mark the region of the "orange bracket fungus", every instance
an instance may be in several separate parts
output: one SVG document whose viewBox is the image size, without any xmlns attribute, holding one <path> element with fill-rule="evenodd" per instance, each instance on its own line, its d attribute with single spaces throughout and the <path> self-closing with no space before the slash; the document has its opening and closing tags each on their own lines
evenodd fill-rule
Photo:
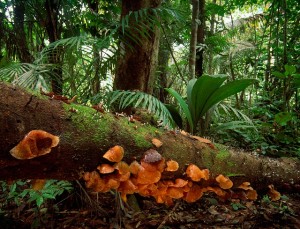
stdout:
<svg viewBox="0 0 300 229">
<path fill-rule="evenodd" d="M 191 178 L 192 181 L 200 181 L 201 179 L 208 180 L 209 178 L 209 171 L 210 170 L 206 169 L 201 170 L 200 168 L 193 164 L 191 164 L 187 167 L 186 172 L 187 176 Z"/>
<path fill-rule="evenodd" d="M 216 181 L 218 182 L 220 187 L 223 189 L 229 189 L 233 186 L 233 182 L 227 177 L 225 177 L 225 176 L 221 174 L 216 177 Z"/>
<path fill-rule="evenodd" d="M 173 160 L 166 161 L 156 150 L 150 149 L 145 152 L 140 162 L 134 161 L 129 165 L 122 160 L 124 153 L 122 146 L 115 146 L 106 152 L 103 157 L 107 159 L 111 162 L 115 162 L 114 165 L 106 164 L 102 164 L 97 167 L 97 171 L 88 172 L 84 173 L 83 178 L 86 183 L 86 187 L 91 189 L 96 192 L 106 192 L 113 189 L 119 192 L 123 201 L 127 201 L 127 195 L 137 193 L 143 196 L 153 196 L 158 203 L 163 203 L 167 205 L 172 205 L 174 199 L 182 199 L 190 203 L 196 201 L 202 197 L 205 192 L 214 192 L 217 196 L 223 200 L 229 199 L 233 191 L 223 189 L 231 189 L 233 185 L 232 181 L 227 177 L 220 175 L 215 178 L 219 186 L 208 186 L 215 183 L 210 176 L 208 169 L 201 169 L 193 164 L 188 165 L 185 174 L 187 178 L 178 178 L 174 180 L 162 180 L 164 172 L 172 173 L 178 170 L 179 166 L 177 162 Z M 258 197 L 256 191 L 251 187 L 249 182 L 245 182 L 237 188 L 243 189 L 242 193 L 249 200 L 254 200 Z M 202 179 L 206 181 L 202 183 Z"/>
<path fill-rule="evenodd" d="M 30 159 L 50 153 L 52 148 L 57 146 L 59 142 L 59 137 L 42 130 L 33 130 L 29 132 L 19 144 L 12 149 L 10 150 L 10 154 L 14 157 L 21 160 L 26 159 Z"/>
<path fill-rule="evenodd" d="M 122 159 L 124 155 L 124 151 L 123 147 L 119 146 L 115 146 L 111 148 L 103 155 L 103 159 L 104 158 L 112 162 L 120 162 Z"/>
<path fill-rule="evenodd" d="M 268 194 L 272 201 L 276 201 L 280 199 L 281 198 L 281 194 L 277 191 L 275 190 L 274 185 L 268 185 L 269 190 Z"/>
<path fill-rule="evenodd" d="M 163 144 L 159 139 L 153 138 L 152 140 L 152 144 L 156 146 L 158 148 L 160 148 Z"/>
<path fill-rule="evenodd" d="M 179 165 L 176 161 L 172 160 L 168 160 L 170 161 L 167 161 L 167 168 L 164 170 L 168 171 L 172 171 L 170 172 L 177 171 L 179 167 Z"/>
</svg>

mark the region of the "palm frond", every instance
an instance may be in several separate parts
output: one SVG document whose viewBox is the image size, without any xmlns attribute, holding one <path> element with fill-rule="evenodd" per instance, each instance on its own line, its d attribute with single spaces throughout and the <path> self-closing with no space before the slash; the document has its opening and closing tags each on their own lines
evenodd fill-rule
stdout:
<svg viewBox="0 0 300 229">
<path fill-rule="evenodd" d="M 115 103 L 119 103 L 119 109 L 125 109 L 125 108 L 130 106 L 135 107 L 139 107 L 145 109 L 146 109 L 151 113 L 155 115 L 158 119 L 162 121 L 163 126 L 173 128 L 175 124 L 169 111 L 163 103 L 152 95 L 143 92 L 135 91 L 123 91 L 118 90 L 111 92 L 109 98 L 109 102 L 110 106 Z"/>
<path fill-rule="evenodd" d="M 5 80 L 14 84 L 17 85 L 35 90 L 39 90 L 40 87 L 47 90 L 48 88 L 48 84 L 50 77 L 53 73 L 51 73 L 51 69 L 50 65 L 44 64 L 40 64 L 32 63 L 34 64 L 24 63 L 13 63 L 5 67 L 0 69 L 0 78 L 1 80 Z"/>
</svg>

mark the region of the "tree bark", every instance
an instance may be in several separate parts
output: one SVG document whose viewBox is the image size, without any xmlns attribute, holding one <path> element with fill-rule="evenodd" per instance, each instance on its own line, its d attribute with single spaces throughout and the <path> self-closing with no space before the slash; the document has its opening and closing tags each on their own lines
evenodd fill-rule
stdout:
<svg viewBox="0 0 300 229">
<path fill-rule="evenodd" d="M 134 14 L 129 15 L 129 26 L 121 37 L 122 37 L 119 47 L 120 52 L 120 56 L 118 60 L 116 74 L 114 82 L 114 89 L 125 90 L 139 90 L 151 94 L 153 90 L 154 79 L 157 62 L 159 39 L 160 33 L 159 29 L 155 24 L 150 22 L 139 16 L 136 21 Z M 122 0 L 122 13 L 121 18 L 128 16 L 129 12 L 138 11 L 138 10 L 154 8 L 160 6 L 162 0 Z M 150 13 L 149 9 L 147 13 Z"/>
<path fill-rule="evenodd" d="M 16 44 L 17 52 L 19 58 L 21 62 L 28 63 L 32 63 L 33 59 L 33 57 L 30 53 L 28 48 L 24 26 L 25 1 L 21 0 L 17 0 L 15 1 L 14 12 L 14 36 Z"/>
<path fill-rule="evenodd" d="M 198 25 L 197 36 L 197 44 L 202 48 L 198 48 L 196 51 L 196 58 L 195 73 L 197 78 L 202 76 L 203 74 L 203 65 L 204 57 L 203 59 L 204 51 L 204 47 L 205 29 L 206 25 L 205 24 L 205 0 L 199 0 L 199 18 L 200 24 Z"/>
<path fill-rule="evenodd" d="M 196 51 L 198 27 L 199 8 L 199 0 L 193 0 L 192 3 L 192 20 L 190 45 L 189 67 L 190 79 L 191 79 L 195 78 L 195 74 L 196 56 Z"/>
<path fill-rule="evenodd" d="M 50 0 L 46 0 L 45 3 L 46 15 L 47 13 L 46 22 L 46 29 L 49 39 L 50 43 L 52 43 L 60 39 L 60 31 L 58 27 L 58 18 L 60 3 L 59 1 Z M 57 94 L 61 95 L 62 93 L 63 78 L 62 75 L 62 60 L 61 47 L 58 47 L 54 49 L 49 53 L 49 62 L 55 66 L 53 70 L 53 75 L 51 80 L 52 90 L 55 94 Z"/>
<path fill-rule="evenodd" d="M 156 150 L 167 160 L 172 159 L 179 163 L 179 170 L 171 175 L 167 173 L 162 176 L 166 178 L 182 177 L 188 163 L 192 163 L 202 168 L 208 168 L 213 178 L 218 174 L 231 176 L 234 184 L 238 185 L 245 181 L 251 182 L 252 186 L 256 188 L 262 187 L 266 188 L 268 184 L 273 184 L 278 186 L 289 185 L 293 187 L 300 184 L 300 161 L 295 159 L 274 159 L 243 152 L 235 152 L 224 149 L 212 149 L 205 144 L 186 135 L 169 132 L 164 132 L 149 125 L 128 122 L 128 118 L 121 118 L 108 113 L 102 113 L 90 108 L 74 104 L 69 105 L 40 95 L 33 95 L 22 89 L 0 82 L 0 179 L 31 179 L 35 178 L 48 179 L 65 179 L 70 180 L 79 179 L 82 171 L 91 171 L 106 160 L 101 157 L 111 146 L 120 145 L 125 149 L 124 161 L 129 163 L 136 159 L 140 159 L 145 151 L 154 147 L 150 141 L 154 138 L 158 138 L 164 144 Z M 60 137 L 60 142 L 50 153 L 33 159 L 21 160 L 16 159 L 8 152 L 32 129 L 40 129 Z"/>
</svg>

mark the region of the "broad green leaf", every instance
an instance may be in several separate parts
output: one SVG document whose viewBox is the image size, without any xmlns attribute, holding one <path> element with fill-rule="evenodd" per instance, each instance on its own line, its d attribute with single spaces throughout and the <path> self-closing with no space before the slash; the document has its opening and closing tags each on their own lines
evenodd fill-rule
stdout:
<svg viewBox="0 0 300 229">
<path fill-rule="evenodd" d="M 292 74 L 296 73 L 296 67 L 292 65 L 285 65 L 284 67 L 286 72 L 288 75 L 292 75 Z"/>
<path fill-rule="evenodd" d="M 195 108 L 196 107 L 192 106 L 192 98 L 191 100 L 192 94 L 192 90 L 197 80 L 198 79 L 193 79 L 189 81 L 187 87 L 187 100 L 188 104 L 193 120 L 195 120 L 194 113 L 195 115 Z"/>
<path fill-rule="evenodd" d="M 277 123 L 282 126 L 288 125 L 287 124 L 288 122 L 292 120 L 293 117 L 292 117 L 291 113 L 287 112 L 281 112 L 276 114 L 274 120 L 275 118 L 276 123 Z"/>
<path fill-rule="evenodd" d="M 42 196 L 38 196 L 36 199 L 36 203 L 39 208 L 43 203 L 44 202 L 44 198 Z"/>
<path fill-rule="evenodd" d="M 190 126 L 191 130 L 191 132 L 193 132 L 194 126 L 194 125 L 190 111 L 187 104 L 183 99 L 174 89 L 170 88 L 165 88 L 165 90 L 169 93 L 177 100 L 185 115 Z"/>
<path fill-rule="evenodd" d="M 183 128 L 183 122 L 179 112 L 176 108 L 176 107 L 170 104 L 165 104 L 166 107 L 169 111 L 171 115 L 177 126 L 181 129 Z"/>
<path fill-rule="evenodd" d="M 295 88 L 300 88 L 300 78 L 294 78 L 292 82 L 293 82 L 294 89 Z"/>
<path fill-rule="evenodd" d="M 286 78 L 285 74 L 282 73 L 277 71 L 275 71 L 271 73 L 276 77 L 280 79 L 282 79 Z"/>
<path fill-rule="evenodd" d="M 240 79 L 242 80 L 238 80 L 232 81 L 222 86 L 213 92 L 209 98 L 206 102 L 200 114 L 200 117 L 204 115 L 212 106 L 221 101 L 241 91 L 242 91 L 255 82 L 257 81 L 253 79 Z"/>
<path fill-rule="evenodd" d="M 191 97 L 191 104 L 194 108 L 194 112 L 193 116 L 195 117 L 194 123 L 198 123 L 196 122 L 202 117 L 205 112 L 203 110 L 207 102 L 215 91 L 221 86 L 226 79 L 226 75 L 216 75 L 214 76 L 204 75 L 199 78 L 196 81 L 192 90 Z M 211 105 L 211 106 L 215 104 L 215 103 Z"/>
</svg>

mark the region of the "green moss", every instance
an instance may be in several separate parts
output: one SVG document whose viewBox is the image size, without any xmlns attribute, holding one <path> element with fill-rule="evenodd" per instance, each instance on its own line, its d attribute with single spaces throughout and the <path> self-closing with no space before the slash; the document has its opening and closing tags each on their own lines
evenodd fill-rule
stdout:
<svg viewBox="0 0 300 229">
<path fill-rule="evenodd" d="M 69 105 L 67 104 L 63 104 L 64 109 L 66 110 L 67 114 L 72 121 L 72 124 L 76 126 L 76 127 L 79 131 L 83 131 L 90 130 L 91 132 L 89 136 L 88 135 L 89 141 L 96 142 L 98 142 L 107 138 L 111 132 L 110 125 L 113 121 L 113 119 L 111 116 L 100 113 L 95 110 L 88 107 L 74 104 Z M 86 140 L 83 135 L 82 137 L 82 141 L 86 141 Z M 68 133 L 63 134 L 68 137 Z"/>
<path fill-rule="evenodd" d="M 140 123 L 131 123 L 126 119 L 122 119 L 119 123 L 120 126 L 119 129 L 121 135 L 128 138 L 128 142 L 133 140 L 135 145 L 140 148 L 147 148 L 151 147 L 152 143 L 151 144 L 150 139 L 161 134 L 161 133 L 157 131 L 157 129 L 151 126 L 147 125 L 143 125 Z"/>
<path fill-rule="evenodd" d="M 225 160 L 229 158 L 230 156 L 230 152 L 229 152 L 225 150 L 222 150 L 218 152 L 216 156 L 217 159 L 220 160 L 224 161 Z"/>
<path fill-rule="evenodd" d="M 235 163 L 234 163 L 230 161 L 227 162 L 228 166 L 233 167 L 235 166 Z"/>
<path fill-rule="evenodd" d="M 31 95 L 33 95 L 37 97 L 38 99 L 45 100 L 49 99 L 49 97 L 41 94 L 40 91 L 34 90 L 28 88 L 24 88 L 25 91 Z"/>
<path fill-rule="evenodd" d="M 115 142 L 132 142 L 132 144 L 138 148 L 148 148 L 152 146 L 151 140 L 153 137 L 157 137 L 163 133 L 155 128 L 149 125 L 144 125 L 138 122 L 136 123 L 130 123 L 127 118 L 120 118 L 116 121 L 115 117 L 109 113 L 105 114 L 100 113 L 95 110 L 88 107 L 74 104 L 69 105 L 67 104 L 62 104 L 67 113 L 68 118 L 72 120 L 72 124 L 76 126 L 76 128 L 79 132 L 89 130 L 89 137 L 88 141 L 98 142 L 100 141 L 104 142 L 109 140 L 113 136 Z M 85 140 L 83 135 L 82 141 L 87 141 Z M 66 137 L 68 137 L 68 133 L 66 133 Z"/>
</svg>

